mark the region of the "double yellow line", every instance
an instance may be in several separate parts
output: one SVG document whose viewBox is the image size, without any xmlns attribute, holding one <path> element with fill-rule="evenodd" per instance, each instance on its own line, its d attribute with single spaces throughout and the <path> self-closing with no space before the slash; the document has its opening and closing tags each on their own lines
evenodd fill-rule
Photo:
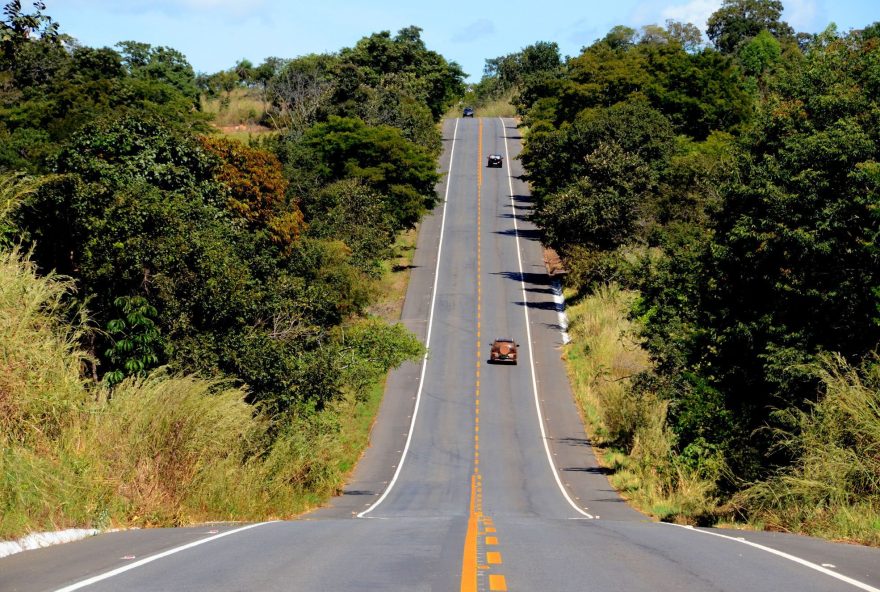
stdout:
<svg viewBox="0 0 880 592">
<path fill-rule="evenodd" d="M 480 371 L 483 352 L 481 341 L 481 303 L 482 299 L 481 278 L 482 274 L 481 263 L 481 196 L 483 157 L 483 121 L 479 118 L 477 166 L 477 253 L 476 259 L 477 277 L 476 347 L 475 391 L 474 442 L 474 469 L 471 478 L 470 493 L 469 516 L 462 557 L 461 592 L 475 592 L 478 588 L 478 573 L 485 571 L 488 576 L 488 590 L 495 592 L 507 591 L 506 579 L 502 574 L 489 572 L 502 563 L 501 552 L 487 550 L 498 545 L 496 529 L 491 517 L 484 515 L 482 509 L 482 477 L 479 468 L 480 394 Z M 485 565 L 480 565 L 478 560 L 481 538 L 485 552 Z"/>
</svg>

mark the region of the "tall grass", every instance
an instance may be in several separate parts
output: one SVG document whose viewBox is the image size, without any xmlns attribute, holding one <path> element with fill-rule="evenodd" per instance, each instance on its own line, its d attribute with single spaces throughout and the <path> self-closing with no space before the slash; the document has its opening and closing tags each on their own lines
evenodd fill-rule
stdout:
<svg viewBox="0 0 880 592">
<path fill-rule="evenodd" d="M 796 461 L 766 481 L 754 485 L 734 498 L 734 505 L 750 520 L 771 528 L 855 541 L 876 545 L 880 544 L 880 364 L 875 357 L 859 368 L 852 367 L 841 356 L 825 355 L 815 369 L 824 387 L 824 396 L 807 410 L 790 410 L 777 414 L 789 428 L 778 433 L 780 445 L 787 449 Z"/>
<path fill-rule="evenodd" d="M 362 394 L 347 396 L 319 412 L 303 408 L 282 418 L 267 418 L 244 402 L 245 391 L 220 381 L 170 375 L 160 370 L 146 378 L 124 381 L 110 392 L 83 377 L 85 365 L 93 363 L 78 345 L 88 329 L 86 315 L 68 309 L 66 295 L 75 288 L 72 280 L 54 275 L 42 276 L 21 252 L 0 247 L 0 540 L 29 532 L 71 527 L 166 526 L 213 520 L 259 520 L 291 517 L 320 503 L 338 490 L 368 442 L 370 428 L 383 393 L 381 381 Z M 0 176 L 0 230 L 8 224 L 8 215 L 34 186 L 25 178 Z M 391 290 L 401 298 L 406 282 L 394 282 Z"/>
<path fill-rule="evenodd" d="M 693 524 L 710 524 L 733 515 L 755 526 L 880 545 L 880 361 L 875 357 L 860 367 L 853 367 L 839 356 L 826 355 L 813 369 L 822 383 L 824 395 L 806 410 L 784 410 L 777 413 L 777 420 L 787 428 L 777 430 L 777 441 L 793 461 L 770 478 L 752 485 L 726 501 L 721 500 L 714 485 L 725 469 L 721 456 L 703 459 L 698 466 L 678 453 L 676 438 L 666 422 L 667 403 L 652 393 L 632 388 L 632 377 L 651 366 L 648 356 L 639 346 L 636 328 L 626 315 L 637 295 L 606 284 L 568 307 L 572 341 L 565 354 L 576 400 L 594 444 L 600 448 L 600 460 L 612 470 L 611 483 L 637 507 L 662 519 Z"/>
<path fill-rule="evenodd" d="M 452 107 L 444 114 L 444 118 L 456 118 L 462 116 L 462 111 L 465 106 L 471 106 L 475 108 L 475 115 L 478 117 L 516 117 L 516 109 L 512 102 L 515 91 L 511 91 L 500 97 L 492 99 L 478 99 L 471 93 L 465 96 L 462 101 Z"/>
<path fill-rule="evenodd" d="M 16 252 L 0 252 L 0 538 L 13 537 L 32 531 L 70 527 L 104 527 L 112 525 L 177 525 L 209 520 L 255 520 L 290 517 L 318 504 L 337 490 L 362 450 L 381 390 L 373 390 L 366 404 L 352 396 L 319 413 L 303 411 L 272 422 L 244 402 L 244 391 L 221 382 L 156 373 L 145 379 L 122 382 L 111 394 L 82 380 L 82 364 L 86 358 L 77 345 L 83 325 L 70 326 L 63 302 L 71 282 L 60 277 L 39 277 L 33 265 Z"/>
<path fill-rule="evenodd" d="M 262 118 L 266 106 L 258 90 L 245 88 L 237 88 L 228 93 L 223 93 L 219 96 L 214 97 L 202 96 L 200 100 L 202 111 L 214 115 L 214 124 L 220 127 L 226 127 L 240 125 L 258 125 Z"/>
<path fill-rule="evenodd" d="M 569 325 L 572 342 L 566 349 L 565 355 L 576 401 L 585 421 L 591 440 L 601 451 L 601 459 L 613 471 L 610 478 L 613 485 L 639 508 L 662 519 L 698 523 L 714 512 L 717 504 L 714 494 L 714 480 L 682 463 L 675 450 L 676 439 L 666 422 L 667 403 L 649 392 L 636 391 L 632 388 L 633 378 L 650 368 L 650 359 L 635 336 L 637 328 L 627 316 L 637 294 L 611 284 L 598 286 L 592 293 L 568 306 Z"/>
</svg>

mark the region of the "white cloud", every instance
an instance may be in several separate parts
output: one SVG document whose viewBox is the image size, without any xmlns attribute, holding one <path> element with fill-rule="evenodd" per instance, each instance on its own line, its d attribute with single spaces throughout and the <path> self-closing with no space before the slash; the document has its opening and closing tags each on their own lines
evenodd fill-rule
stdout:
<svg viewBox="0 0 880 592">
<path fill-rule="evenodd" d="M 708 18 L 721 6 L 721 0 L 691 0 L 684 4 L 669 6 L 662 9 L 661 16 L 663 22 L 670 19 L 696 25 L 701 31 L 705 31 Z"/>
</svg>

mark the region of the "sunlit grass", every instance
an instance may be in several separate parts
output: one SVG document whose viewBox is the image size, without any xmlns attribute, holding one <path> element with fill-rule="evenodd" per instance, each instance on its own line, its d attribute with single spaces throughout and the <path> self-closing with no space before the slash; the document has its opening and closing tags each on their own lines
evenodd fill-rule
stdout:
<svg viewBox="0 0 880 592">
<path fill-rule="evenodd" d="M 650 368 L 650 360 L 635 336 L 635 327 L 627 315 L 637 294 L 622 290 L 613 285 L 605 285 L 569 305 L 569 326 L 572 342 L 565 348 L 565 358 L 575 397 L 592 442 L 597 446 L 602 463 L 611 470 L 610 481 L 618 491 L 639 509 L 660 519 L 687 522 L 701 520 L 715 509 L 714 482 L 704 479 L 677 463 L 674 451 L 675 438 L 666 424 L 666 403 L 648 393 L 634 394 L 631 381 L 637 374 Z"/>
<path fill-rule="evenodd" d="M 486 101 L 479 101 L 471 97 L 466 97 L 455 104 L 443 116 L 445 119 L 462 117 L 463 109 L 469 106 L 475 108 L 475 117 L 516 117 L 516 113 L 515 108 L 511 102 L 514 93 L 511 92 L 500 98 Z"/>
<path fill-rule="evenodd" d="M 227 94 L 223 92 L 220 96 L 212 97 L 202 95 L 200 102 L 202 111 L 214 115 L 214 124 L 219 127 L 226 127 L 240 125 L 255 125 L 260 122 L 266 107 L 257 89 L 237 88 Z"/>
<path fill-rule="evenodd" d="M 0 539 L 14 538 L 30 532 L 75 527 L 175 526 L 215 520 L 258 520 L 288 518 L 321 504 L 339 490 L 366 446 L 384 388 L 384 377 L 360 395 L 349 394 L 321 411 L 296 410 L 285 417 L 268 419 L 246 403 L 244 390 L 222 382 L 156 372 L 147 378 L 123 381 L 111 393 L 82 377 L 92 361 L 78 346 L 89 324 L 84 316 L 71 315 L 64 302 L 74 284 L 65 278 L 38 275 L 35 266 L 20 253 L 0 250 Z M 403 233 L 395 247 L 397 259 L 387 262 L 381 283 L 388 321 L 399 318 L 417 233 Z M 31 185 L 1 184 L 0 224 Z"/>
</svg>

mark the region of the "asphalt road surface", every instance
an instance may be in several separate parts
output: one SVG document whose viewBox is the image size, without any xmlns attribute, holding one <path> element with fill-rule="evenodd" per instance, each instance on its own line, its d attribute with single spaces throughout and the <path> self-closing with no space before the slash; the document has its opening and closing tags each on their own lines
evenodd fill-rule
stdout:
<svg viewBox="0 0 880 592">
<path fill-rule="evenodd" d="M 202 591 L 508 590 L 517 591 L 847 591 L 880 589 L 880 550 L 788 535 L 687 528 L 653 522 L 621 501 L 597 465 L 575 409 L 559 352 L 563 337 L 553 287 L 546 276 L 536 232 L 527 219 L 531 203 L 518 160 L 520 133 L 510 119 L 471 118 L 445 121 L 441 169 L 448 173 L 438 189 L 445 201 L 423 222 L 403 315 L 404 323 L 429 343 L 429 355 L 423 364 L 408 364 L 391 375 L 370 446 L 347 487 L 331 504 L 296 521 L 118 532 L 41 550 L 25 552 L 0 560 L 0 592 L 49 590 Z M 508 336 L 521 344 L 518 366 L 487 365 L 490 340 Z M 504 155 L 503 168 L 486 168 L 489 153 Z"/>
</svg>

